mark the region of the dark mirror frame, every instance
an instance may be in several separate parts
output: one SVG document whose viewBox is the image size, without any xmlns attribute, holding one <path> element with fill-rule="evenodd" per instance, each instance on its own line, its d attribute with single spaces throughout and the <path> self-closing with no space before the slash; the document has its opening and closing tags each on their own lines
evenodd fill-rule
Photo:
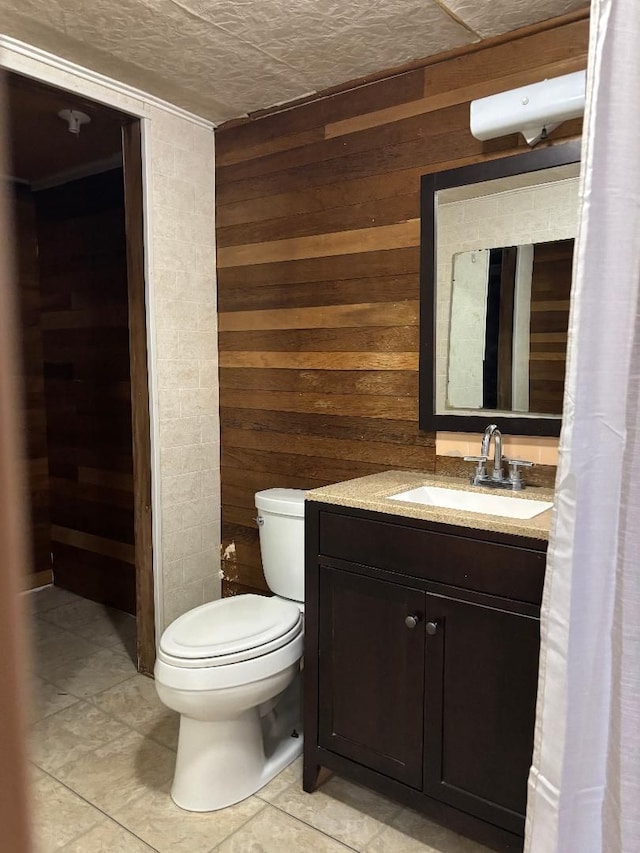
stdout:
<svg viewBox="0 0 640 853">
<path fill-rule="evenodd" d="M 505 416 L 488 410 L 479 415 L 435 414 L 436 334 L 435 298 L 436 292 L 436 195 L 439 191 L 580 162 L 581 156 L 581 144 L 579 140 L 422 176 L 421 182 L 421 249 L 420 272 L 420 342 L 419 365 L 419 428 L 425 431 L 483 432 L 488 423 L 496 423 L 504 434 L 558 436 L 561 428 L 561 418 Z"/>
</svg>

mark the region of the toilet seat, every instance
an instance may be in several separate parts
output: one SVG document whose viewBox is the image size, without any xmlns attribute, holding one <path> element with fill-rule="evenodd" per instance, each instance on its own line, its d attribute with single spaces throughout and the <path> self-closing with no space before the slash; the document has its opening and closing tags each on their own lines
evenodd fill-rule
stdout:
<svg viewBox="0 0 640 853">
<path fill-rule="evenodd" d="M 161 638 L 157 658 L 173 666 L 189 668 L 215 667 L 240 663 L 272 653 L 294 640 L 303 630 L 303 617 L 298 606 L 294 603 L 277 598 L 247 594 L 204 604 L 186 613 L 177 619 L 166 629 Z"/>
</svg>

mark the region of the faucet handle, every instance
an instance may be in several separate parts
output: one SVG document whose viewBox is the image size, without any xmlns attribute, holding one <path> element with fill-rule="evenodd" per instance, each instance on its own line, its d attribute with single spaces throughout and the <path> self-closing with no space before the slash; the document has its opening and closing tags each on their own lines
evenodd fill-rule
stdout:
<svg viewBox="0 0 640 853">
<path fill-rule="evenodd" d="M 470 482 L 476 485 L 478 481 L 486 477 L 486 469 L 485 465 L 487 461 L 487 456 L 483 455 L 478 456 L 467 456 L 463 457 L 464 461 L 473 462 L 477 463 L 474 475 L 471 477 Z"/>
<path fill-rule="evenodd" d="M 510 467 L 513 466 L 516 471 L 518 467 L 532 467 L 535 465 L 532 461 L 512 459 L 506 459 L 504 460 Z"/>
<path fill-rule="evenodd" d="M 533 462 L 525 460 L 511 459 L 506 459 L 505 461 L 509 467 L 509 481 L 513 484 L 514 488 L 522 488 L 523 484 L 521 476 L 520 468 L 526 467 L 529 468 L 534 466 Z"/>
</svg>

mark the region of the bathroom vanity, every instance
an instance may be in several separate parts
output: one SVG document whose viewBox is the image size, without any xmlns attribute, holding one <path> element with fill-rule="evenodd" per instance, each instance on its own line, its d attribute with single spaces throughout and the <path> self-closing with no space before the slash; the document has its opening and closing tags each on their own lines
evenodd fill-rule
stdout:
<svg viewBox="0 0 640 853">
<path fill-rule="evenodd" d="M 313 792 L 321 766 L 338 772 L 421 811 L 433 819 L 498 850 L 522 850 L 527 778 L 532 755 L 539 651 L 539 615 L 544 576 L 550 509 L 526 521 L 402 502 L 389 496 L 425 484 L 469 491 L 465 483 L 405 472 L 386 472 L 307 493 L 306 516 L 305 711 L 304 789 Z M 551 499 L 548 490 L 528 489 L 521 497 Z"/>
</svg>

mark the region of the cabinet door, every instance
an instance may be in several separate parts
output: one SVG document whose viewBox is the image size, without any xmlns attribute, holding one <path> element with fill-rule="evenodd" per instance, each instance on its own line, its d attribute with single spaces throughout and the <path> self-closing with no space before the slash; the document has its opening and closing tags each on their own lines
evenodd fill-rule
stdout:
<svg viewBox="0 0 640 853">
<path fill-rule="evenodd" d="M 428 595 L 426 607 L 425 792 L 453 806 L 514 832 L 523 833 L 528 773 L 532 758 L 539 650 L 539 619 L 460 601 Z"/>
<path fill-rule="evenodd" d="M 424 672 L 425 635 L 424 630 L 425 593 L 340 570 L 320 567 L 319 679 L 319 745 L 420 790 L 422 783 Z M 407 617 L 416 617 L 415 628 L 406 624 Z"/>
</svg>

